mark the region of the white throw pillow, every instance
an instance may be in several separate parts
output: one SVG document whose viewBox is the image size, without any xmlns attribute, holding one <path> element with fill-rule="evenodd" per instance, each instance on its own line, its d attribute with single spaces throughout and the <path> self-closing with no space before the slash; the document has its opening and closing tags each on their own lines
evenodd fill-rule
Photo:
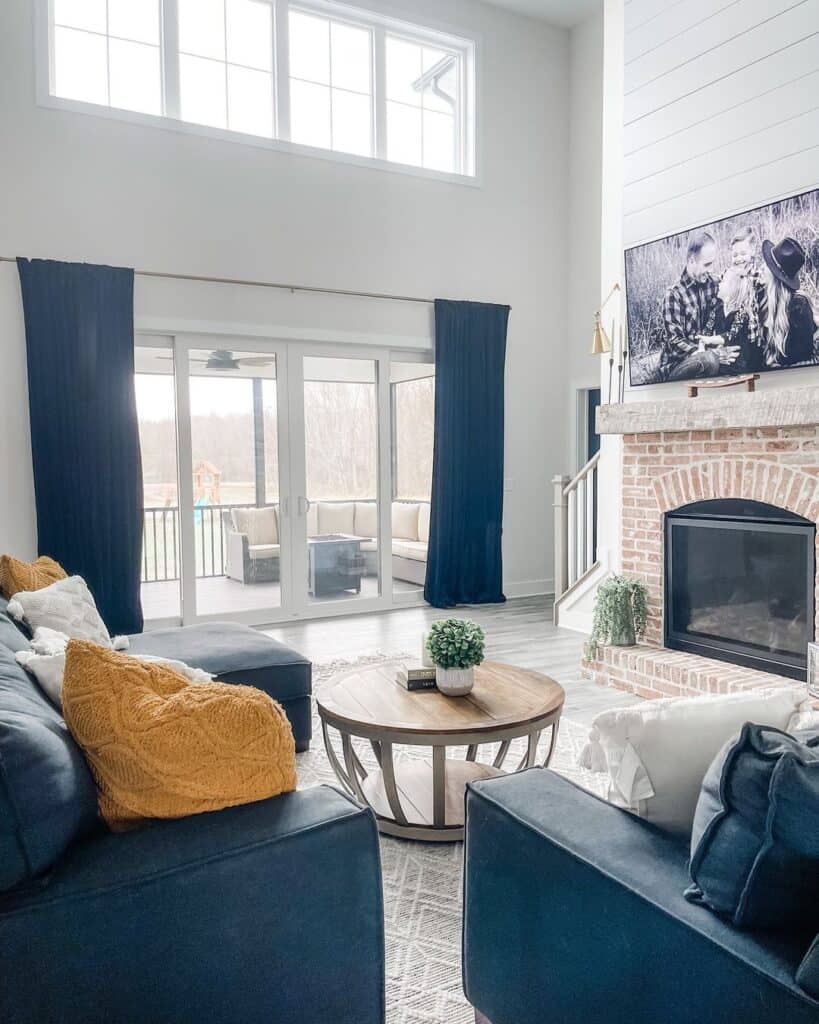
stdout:
<svg viewBox="0 0 819 1024">
<path fill-rule="evenodd" d="M 71 638 L 86 639 L 106 647 L 118 649 L 127 649 L 129 642 L 127 637 L 112 638 L 99 614 L 93 598 L 83 578 L 79 576 L 71 576 L 36 591 L 16 593 L 8 604 L 8 613 L 18 621 L 24 621 L 32 633 L 42 626 L 63 633 Z"/>
<path fill-rule="evenodd" d="M 795 684 L 721 695 L 709 695 L 647 701 L 637 706 L 604 712 L 595 718 L 587 746 L 581 753 L 579 762 L 582 767 L 610 773 L 609 800 L 643 817 L 669 832 L 681 837 L 689 837 L 703 778 L 714 757 L 731 737 L 737 734 L 746 722 L 768 725 L 787 731 L 800 727 L 811 707 L 804 685 Z"/>
<path fill-rule="evenodd" d="M 419 505 L 415 503 L 397 502 L 392 502 L 392 535 L 394 539 L 418 540 Z"/>
<path fill-rule="evenodd" d="M 424 502 L 419 505 L 418 532 L 418 540 L 428 545 L 429 539 L 430 517 L 430 503 Z"/>
<path fill-rule="evenodd" d="M 378 535 L 378 505 L 374 502 L 355 502 L 354 530 L 355 535 L 366 538 L 376 538 Z"/>
<path fill-rule="evenodd" d="M 355 504 L 351 502 L 318 502 L 318 527 L 321 535 L 330 535 L 335 534 L 354 535 L 354 520 Z"/>
<path fill-rule="evenodd" d="M 31 673 L 54 704 L 61 708 L 67 644 L 71 638 L 67 635 L 45 627 L 41 627 L 36 630 L 29 649 L 16 653 L 16 661 Z M 131 655 L 139 660 L 160 663 L 176 671 L 192 682 L 209 682 L 215 677 L 201 669 L 193 668 L 180 661 L 148 655 Z"/>
</svg>

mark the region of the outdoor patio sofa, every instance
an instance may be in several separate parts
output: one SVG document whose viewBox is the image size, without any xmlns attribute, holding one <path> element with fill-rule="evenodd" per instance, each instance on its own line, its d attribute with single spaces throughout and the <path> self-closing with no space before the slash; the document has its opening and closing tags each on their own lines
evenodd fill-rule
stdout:
<svg viewBox="0 0 819 1024">
<path fill-rule="evenodd" d="M 223 528 L 226 538 L 226 576 L 244 583 L 274 582 L 279 580 L 280 554 L 278 504 L 255 508 L 237 508 L 225 511 L 223 518 Z M 333 534 L 342 534 L 362 539 L 360 549 L 365 559 L 365 575 L 377 575 L 378 552 L 376 539 L 378 532 L 378 509 L 375 501 L 318 501 L 310 503 L 307 518 L 307 535 L 311 537 Z M 430 502 L 393 501 L 391 513 L 392 533 L 392 571 L 395 579 L 423 585 L 425 580 L 429 530 Z"/>
</svg>

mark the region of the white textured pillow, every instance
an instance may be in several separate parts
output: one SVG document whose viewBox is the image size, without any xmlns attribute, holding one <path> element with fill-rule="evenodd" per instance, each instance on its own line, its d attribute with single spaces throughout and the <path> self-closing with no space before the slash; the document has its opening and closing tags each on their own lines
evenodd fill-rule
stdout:
<svg viewBox="0 0 819 1024">
<path fill-rule="evenodd" d="M 811 707 L 804 685 L 795 684 L 723 695 L 709 695 L 648 701 L 636 706 L 602 713 L 595 718 L 587 746 L 580 755 L 580 766 L 610 773 L 609 800 L 643 817 L 676 836 L 689 837 L 702 782 L 709 765 L 726 742 L 748 721 L 789 731 L 800 726 Z"/>
<path fill-rule="evenodd" d="M 114 644 L 106 627 L 98 612 L 95 602 L 83 578 L 79 576 L 71 576 L 36 591 L 19 591 L 8 603 L 8 613 L 18 621 L 24 621 L 31 631 L 35 631 L 42 626 L 57 631 L 75 639 L 86 639 L 106 647 L 128 648 L 127 638 L 118 638 L 118 642 Z"/>
<path fill-rule="evenodd" d="M 70 636 L 46 627 L 41 627 L 36 630 L 29 649 L 16 653 L 16 660 L 28 671 L 33 674 L 42 688 L 55 705 L 62 707 L 62 693 L 65 668 L 66 649 Z M 141 661 L 160 663 L 176 671 L 192 682 L 210 682 L 215 677 L 201 669 L 193 668 L 180 661 L 148 655 L 131 655 Z"/>
</svg>

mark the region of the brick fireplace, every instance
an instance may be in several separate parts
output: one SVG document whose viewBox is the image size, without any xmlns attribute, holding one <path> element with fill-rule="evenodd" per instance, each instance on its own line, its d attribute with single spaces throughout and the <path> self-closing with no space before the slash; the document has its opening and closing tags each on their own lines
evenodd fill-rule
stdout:
<svg viewBox="0 0 819 1024">
<path fill-rule="evenodd" d="M 716 396 L 602 407 L 598 414 L 598 428 L 602 434 L 622 434 L 622 571 L 644 581 L 649 591 L 649 622 L 644 643 L 634 649 L 606 647 L 597 661 L 586 665 L 586 673 L 596 680 L 648 697 L 731 691 L 780 683 L 792 685 L 794 681 L 772 673 L 664 647 L 664 522 L 666 513 L 694 503 L 720 499 L 740 499 L 777 507 L 816 524 L 819 519 L 819 387 L 737 395 L 722 391 Z M 819 593 L 814 577 L 813 598 L 815 608 Z"/>
</svg>

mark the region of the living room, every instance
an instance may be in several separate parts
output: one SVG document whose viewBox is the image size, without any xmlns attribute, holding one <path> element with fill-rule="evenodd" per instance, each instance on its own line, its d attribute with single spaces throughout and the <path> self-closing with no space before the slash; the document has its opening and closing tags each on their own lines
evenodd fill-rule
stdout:
<svg viewBox="0 0 819 1024">
<path fill-rule="evenodd" d="M 0 1018 L 13 1022 L 293 1021 L 350 1024 L 533 1024 L 540 1021 L 819 1021 L 819 660 L 815 547 L 819 507 L 819 190 L 815 169 L 819 0 L 361 0 L 8 0 L 0 13 L 3 138 L 0 303 L 4 376 L 0 586 Z"/>
</svg>

